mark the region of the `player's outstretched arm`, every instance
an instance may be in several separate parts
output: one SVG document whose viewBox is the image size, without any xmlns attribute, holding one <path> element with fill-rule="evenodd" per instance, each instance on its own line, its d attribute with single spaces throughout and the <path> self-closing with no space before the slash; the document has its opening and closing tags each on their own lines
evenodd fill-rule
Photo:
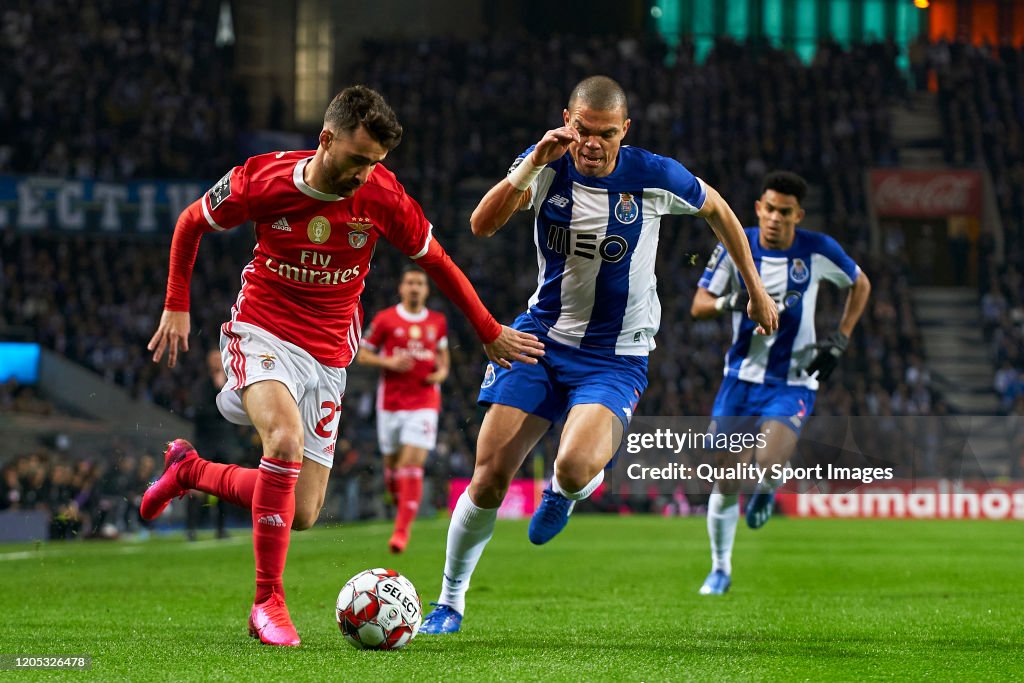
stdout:
<svg viewBox="0 0 1024 683">
<path fill-rule="evenodd" d="M 507 176 L 497 183 L 480 201 L 470 217 L 471 227 L 473 235 L 487 237 L 491 236 L 504 226 L 513 214 L 530 204 L 532 182 L 546 165 L 565 154 L 571 142 L 579 140 L 579 133 L 573 127 L 561 127 L 546 132 L 530 154 L 516 163 Z"/>
<path fill-rule="evenodd" d="M 485 351 L 489 359 L 506 369 L 511 367 L 511 363 L 517 361 L 529 364 L 538 364 L 537 357 L 544 355 L 543 344 L 536 336 L 519 331 L 506 326 L 502 326 L 501 332 L 497 339 L 490 343 L 484 344 Z"/>
<path fill-rule="evenodd" d="M 481 341 L 489 359 L 506 368 L 511 367 L 511 362 L 516 361 L 536 363 L 535 357 L 543 355 L 543 344 L 533 335 L 526 334 L 500 325 L 483 304 L 466 276 L 451 259 L 437 240 L 432 239 L 425 254 L 416 261 L 436 284 L 443 294 L 456 304 L 467 318 Z"/>
<path fill-rule="evenodd" d="M 696 215 L 704 217 L 724 246 L 746 284 L 750 299 L 747 309 L 747 314 L 758 326 L 756 333 L 761 334 L 772 334 L 778 329 L 778 311 L 776 303 L 767 293 L 753 260 L 749 245 L 738 218 L 718 192 L 710 186 L 706 186 L 706 197 L 704 205 Z"/>
<path fill-rule="evenodd" d="M 153 352 L 152 362 L 159 363 L 166 351 L 168 359 L 168 367 L 175 367 L 180 349 L 183 353 L 189 351 L 188 340 L 190 329 L 190 281 L 201 237 L 210 229 L 202 211 L 203 196 L 183 210 L 178 219 L 172 239 L 165 306 L 157 329 L 147 346 L 148 350 Z"/>
</svg>

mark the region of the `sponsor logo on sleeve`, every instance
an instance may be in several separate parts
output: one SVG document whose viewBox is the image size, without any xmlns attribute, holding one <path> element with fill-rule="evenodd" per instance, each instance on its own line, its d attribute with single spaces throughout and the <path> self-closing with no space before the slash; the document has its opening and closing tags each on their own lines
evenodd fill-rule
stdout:
<svg viewBox="0 0 1024 683">
<path fill-rule="evenodd" d="M 228 171 L 208 192 L 209 202 L 211 211 L 215 211 L 231 194 L 230 178 L 232 171 Z"/>
<path fill-rule="evenodd" d="M 720 244 L 715 247 L 715 248 L 708 260 L 706 267 L 709 270 L 714 270 L 721 260 L 725 252 L 724 246 Z"/>
</svg>

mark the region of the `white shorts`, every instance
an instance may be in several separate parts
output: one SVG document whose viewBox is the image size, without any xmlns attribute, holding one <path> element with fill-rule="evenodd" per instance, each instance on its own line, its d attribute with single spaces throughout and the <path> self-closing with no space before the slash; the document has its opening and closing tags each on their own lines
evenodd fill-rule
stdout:
<svg viewBox="0 0 1024 683">
<path fill-rule="evenodd" d="M 406 445 L 425 449 L 429 451 L 434 449 L 437 439 L 438 411 L 433 409 L 389 411 L 378 410 L 377 422 L 379 443 L 382 454 L 389 455 L 397 454 L 401 446 Z"/>
<path fill-rule="evenodd" d="M 279 381 L 287 387 L 299 409 L 304 429 L 304 456 L 328 468 L 332 467 L 342 400 L 346 386 L 346 369 L 324 366 L 298 346 L 282 340 L 259 327 L 244 323 L 233 322 L 221 328 L 220 348 L 227 381 L 217 397 L 217 408 L 227 420 L 235 424 L 252 425 L 242 405 L 241 390 L 256 383 L 269 380 Z"/>
</svg>

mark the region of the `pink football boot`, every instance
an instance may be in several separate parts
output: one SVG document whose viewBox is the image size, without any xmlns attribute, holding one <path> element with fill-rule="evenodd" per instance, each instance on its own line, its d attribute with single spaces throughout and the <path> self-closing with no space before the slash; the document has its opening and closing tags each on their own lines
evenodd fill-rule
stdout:
<svg viewBox="0 0 1024 683">
<path fill-rule="evenodd" d="M 173 499 L 186 495 L 190 487 L 184 487 L 178 482 L 177 474 L 182 464 L 189 460 L 198 458 L 197 452 L 189 442 L 183 439 L 177 439 L 169 443 L 164 457 L 165 463 L 165 470 L 159 479 L 149 486 L 143 496 L 140 508 L 140 516 L 146 520 L 152 520 L 159 516 Z"/>
<path fill-rule="evenodd" d="M 291 621 L 284 599 L 275 591 L 267 601 L 253 605 L 249 619 L 249 633 L 251 637 L 258 638 L 263 644 L 294 647 L 300 645 L 300 639 Z"/>
</svg>

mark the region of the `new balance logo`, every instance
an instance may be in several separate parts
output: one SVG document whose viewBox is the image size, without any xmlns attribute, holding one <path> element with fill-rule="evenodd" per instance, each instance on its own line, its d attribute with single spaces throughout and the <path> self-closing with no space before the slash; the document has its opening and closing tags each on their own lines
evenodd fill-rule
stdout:
<svg viewBox="0 0 1024 683">
<path fill-rule="evenodd" d="M 547 201 L 552 204 L 559 208 L 564 208 L 569 203 L 569 199 L 557 194 L 550 197 Z"/>
<path fill-rule="evenodd" d="M 274 514 L 270 515 L 265 515 L 260 517 L 257 521 L 258 523 L 276 527 L 284 527 L 286 525 L 282 518 L 279 514 Z"/>
<path fill-rule="evenodd" d="M 273 223 L 271 227 L 274 229 L 288 232 L 292 232 L 292 229 L 286 219 L 287 218 L 282 217 Z"/>
</svg>

